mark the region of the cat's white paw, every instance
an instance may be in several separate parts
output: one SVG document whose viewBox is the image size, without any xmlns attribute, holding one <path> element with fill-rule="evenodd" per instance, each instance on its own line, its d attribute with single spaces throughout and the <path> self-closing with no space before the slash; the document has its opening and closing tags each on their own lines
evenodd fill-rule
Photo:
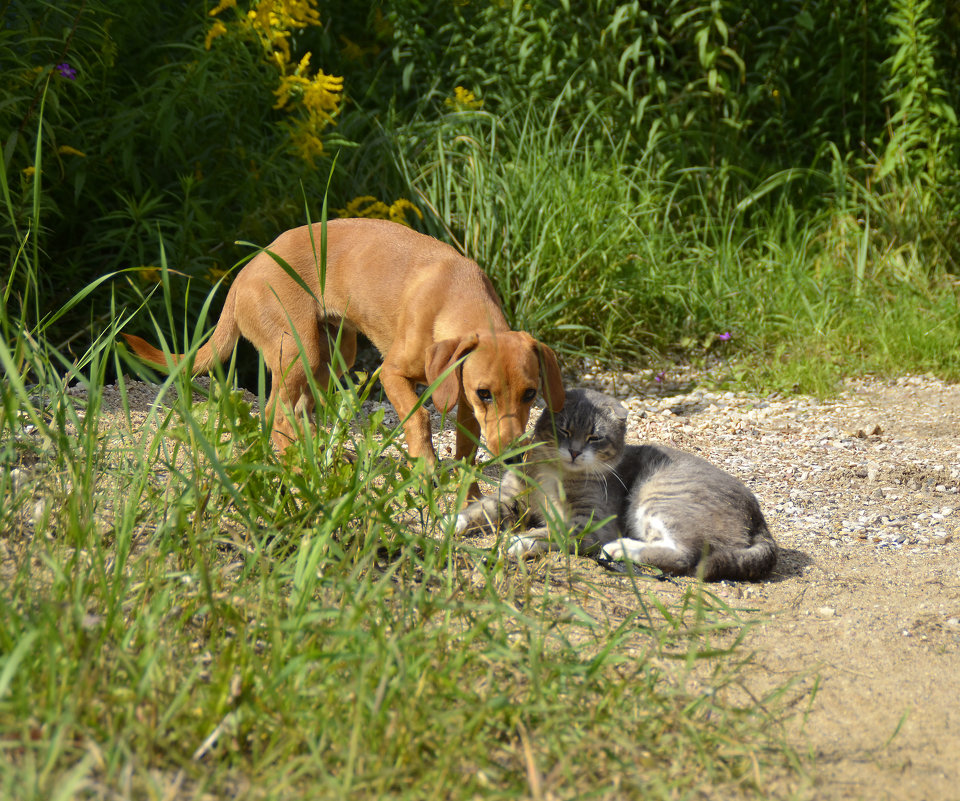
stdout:
<svg viewBox="0 0 960 801">
<path fill-rule="evenodd" d="M 644 544 L 632 539 L 619 538 L 602 546 L 602 552 L 605 558 L 612 561 L 639 561 L 644 549 Z"/>
<path fill-rule="evenodd" d="M 459 513 L 456 517 L 455 526 L 454 530 L 456 534 L 461 534 L 466 531 L 469 525 L 468 517 L 464 513 Z"/>
<path fill-rule="evenodd" d="M 602 553 L 604 558 L 613 561 L 622 561 L 623 557 L 622 539 L 617 539 L 602 546 Z"/>
<path fill-rule="evenodd" d="M 545 553 L 549 550 L 549 542 L 539 537 L 518 535 L 512 538 L 508 541 L 506 551 L 507 555 L 515 559 L 529 559 Z"/>
</svg>

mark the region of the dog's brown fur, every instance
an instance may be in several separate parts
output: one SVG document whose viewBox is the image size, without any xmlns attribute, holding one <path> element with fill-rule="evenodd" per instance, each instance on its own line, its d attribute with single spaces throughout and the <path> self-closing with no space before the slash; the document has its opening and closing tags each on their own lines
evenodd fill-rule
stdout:
<svg viewBox="0 0 960 801">
<path fill-rule="evenodd" d="M 428 411 L 421 406 L 415 413 L 417 383 L 429 385 L 462 357 L 466 359 L 433 392 L 433 403 L 443 412 L 458 403 L 456 458 L 473 458 L 481 429 L 491 452 L 497 454 L 522 435 L 539 385 L 551 410 L 563 408 L 564 394 L 558 363 L 553 351 L 526 333 L 510 330 L 491 282 L 476 263 L 437 240 L 387 220 L 341 219 L 327 222 L 324 287 L 321 291 L 321 226 L 305 226 L 285 232 L 241 270 L 229 290 L 220 319 L 210 339 L 197 351 L 193 371 L 205 372 L 231 352 L 241 334 L 260 350 L 273 376 L 268 411 L 274 417 L 272 439 L 282 451 L 296 432 L 279 404 L 298 414 L 313 411 L 306 370 L 310 370 L 322 388 L 329 378 L 330 348 L 341 326 L 340 353 L 347 368 L 356 357 L 357 330 L 367 336 L 383 355 L 382 386 L 404 424 L 409 454 L 435 462 Z M 167 364 L 164 353 L 141 338 L 123 334 L 129 346 L 141 359 L 162 367 Z M 313 298 L 269 254 L 282 258 L 312 291 Z"/>
</svg>

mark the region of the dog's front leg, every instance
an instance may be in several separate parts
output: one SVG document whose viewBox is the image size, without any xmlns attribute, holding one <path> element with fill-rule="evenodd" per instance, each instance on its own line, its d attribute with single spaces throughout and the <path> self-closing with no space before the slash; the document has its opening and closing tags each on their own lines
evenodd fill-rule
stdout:
<svg viewBox="0 0 960 801">
<path fill-rule="evenodd" d="M 409 456 L 413 459 L 424 457 L 432 467 L 437 461 L 432 442 L 430 421 L 427 409 L 422 405 L 414 411 L 418 398 L 415 388 L 415 382 L 401 374 L 395 368 L 391 369 L 385 364 L 381 373 L 381 382 L 387 396 L 403 423 Z"/>
<path fill-rule="evenodd" d="M 474 461 L 480 439 L 481 427 L 467 399 L 460 393 L 457 409 L 457 422 L 455 458 L 459 460 L 465 460 L 471 463 Z"/>
<path fill-rule="evenodd" d="M 481 431 L 481 427 L 467 399 L 461 392 L 458 402 L 457 411 L 457 424 L 455 454 L 456 460 L 465 460 L 469 463 L 473 463 L 477 452 Z M 465 503 L 484 498 L 478 483 L 474 480 L 471 484 L 466 497 Z"/>
</svg>

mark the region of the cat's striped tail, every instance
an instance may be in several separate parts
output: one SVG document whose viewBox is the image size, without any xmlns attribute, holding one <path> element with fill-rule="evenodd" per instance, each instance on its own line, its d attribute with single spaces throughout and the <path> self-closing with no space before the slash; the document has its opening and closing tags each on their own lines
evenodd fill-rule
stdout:
<svg viewBox="0 0 960 801">
<path fill-rule="evenodd" d="M 757 540 L 749 547 L 733 549 L 721 548 L 709 553 L 703 566 L 703 578 L 708 581 L 715 581 L 725 579 L 755 581 L 763 578 L 772 571 L 776 564 L 778 555 L 777 546 L 765 525 L 757 534 Z"/>
</svg>

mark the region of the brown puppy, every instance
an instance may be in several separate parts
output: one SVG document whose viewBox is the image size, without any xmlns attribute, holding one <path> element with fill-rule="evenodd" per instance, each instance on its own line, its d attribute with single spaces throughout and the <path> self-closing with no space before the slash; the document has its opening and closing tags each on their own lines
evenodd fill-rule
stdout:
<svg viewBox="0 0 960 801">
<path fill-rule="evenodd" d="M 329 377 L 330 347 L 342 325 L 340 352 L 347 367 L 355 360 L 358 331 L 368 337 L 384 357 L 380 379 L 387 396 L 403 421 L 409 454 L 435 463 L 428 412 L 422 406 L 411 414 L 417 401 L 416 384 L 431 384 L 448 368 L 467 357 L 435 390 L 432 401 L 443 412 L 458 404 L 456 458 L 473 458 L 481 430 L 492 453 L 496 455 L 522 435 L 539 386 L 551 410 L 561 410 L 565 399 L 558 362 L 552 350 L 525 333 L 510 330 L 491 282 L 477 264 L 442 242 L 390 221 L 363 219 L 340 219 L 327 222 L 325 271 L 321 288 L 321 225 L 305 226 L 286 231 L 245 266 L 231 285 L 216 330 L 195 356 L 194 371 L 205 372 L 229 355 L 241 334 L 260 350 L 273 377 L 267 413 L 274 415 L 272 438 L 281 451 L 292 441 L 295 431 L 279 403 L 298 415 L 313 410 L 307 371 L 325 388 Z M 162 367 L 167 365 L 164 353 L 141 338 L 123 334 L 129 346 L 140 358 Z M 310 294 L 280 266 L 272 254 L 284 261 L 309 288 Z"/>
</svg>

